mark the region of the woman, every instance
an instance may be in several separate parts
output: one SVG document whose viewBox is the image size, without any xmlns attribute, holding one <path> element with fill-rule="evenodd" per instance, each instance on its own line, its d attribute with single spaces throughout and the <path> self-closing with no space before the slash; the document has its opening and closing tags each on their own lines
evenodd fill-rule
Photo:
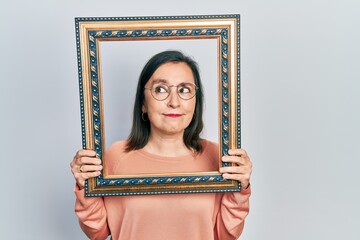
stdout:
<svg viewBox="0 0 360 240">
<path fill-rule="evenodd" d="M 114 239 L 145 239 L 197 239 L 201 240 L 216 239 L 237 239 L 241 234 L 249 208 L 251 162 L 246 152 L 241 149 L 231 149 L 228 156 L 223 156 L 222 161 L 236 163 L 235 167 L 221 167 L 220 171 L 224 178 L 241 181 L 242 191 L 233 193 L 170 194 L 164 195 L 129 196 L 88 198 L 84 197 L 84 183 L 86 179 L 100 175 L 102 168 L 100 159 L 96 158 L 95 152 L 90 150 L 79 150 L 71 163 L 72 172 L 76 181 L 75 193 L 76 197 L 75 211 L 79 219 L 80 225 L 87 236 L 92 239 L 105 239 L 109 234 Z M 129 138 L 125 141 L 120 141 L 111 145 L 105 154 L 106 168 L 108 174 L 122 174 L 163 172 L 218 171 L 218 145 L 199 137 L 202 130 L 203 93 L 197 64 L 190 58 L 177 51 L 166 51 L 153 56 L 143 69 L 138 83 L 133 115 L 133 124 Z"/>
</svg>

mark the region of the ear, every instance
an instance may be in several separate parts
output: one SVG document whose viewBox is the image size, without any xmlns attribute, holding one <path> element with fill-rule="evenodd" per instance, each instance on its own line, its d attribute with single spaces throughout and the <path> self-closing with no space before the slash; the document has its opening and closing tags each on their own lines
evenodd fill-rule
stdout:
<svg viewBox="0 0 360 240">
<path fill-rule="evenodd" d="M 142 107 L 142 112 L 145 113 L 147 112 L 146 106 L 143 104 Z"/>
</svg>

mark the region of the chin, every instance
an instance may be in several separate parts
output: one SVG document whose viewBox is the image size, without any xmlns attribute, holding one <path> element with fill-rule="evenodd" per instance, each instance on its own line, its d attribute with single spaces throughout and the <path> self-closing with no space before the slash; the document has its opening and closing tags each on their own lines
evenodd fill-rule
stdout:
<svg viewBox="0 0 360 240">
<path fill-rule="evenodd" d="M 182 130 L 176 130 L 170 129 L 172 130 L 166 130 L 163 132 L 170 134 L 179 134 L 185 132 Z"/>
<path fill-rule="evenodd" d="M 163 129 L 163 133 L 170 135 L 184 134 L 182 133 L 184 133 L 184 129 L 172 128 L 169 129 L 168 127 L 167 129 Z"/>
</svg>

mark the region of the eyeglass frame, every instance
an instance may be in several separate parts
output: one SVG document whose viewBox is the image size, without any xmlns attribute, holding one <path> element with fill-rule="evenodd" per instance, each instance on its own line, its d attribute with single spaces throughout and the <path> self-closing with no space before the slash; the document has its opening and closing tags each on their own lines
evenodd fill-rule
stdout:
<svg viewBox="0 0 360 240">
<path fill-rule="evenodd" d="M 195 94 L 191 97 L 187 99 L 185 99 L 182 97 L 180 95 L 178 91 L 176 91 L 177 95 L 183 100 L 189 100 L 195 97 L 199 88 L 196 84 L 189 82 L 184 82 L 180 83 L 177 85 L 170 85 L 166 83 L 162 83 L 165 85 L 170 89 L 169 92 L 169 94 L 164 99 L 160 100 L 154 97 L 153 94 L 152 89 L 155 83 L 156 84 L 159 82 L 154 82 L 150 85 L 152 86 L 147 88 L 145 87 L 144 86 L 144 90 L 150 90 L 151 95 L 155 100 L 159 101 L 163 101 L 167 99 L 170 96 L 171 92 L 171 88 L 174 87 L 178 88 L 181 85 L 185 83 L 186 84 L 191 84 L 195 86 Z"/>
</svg>

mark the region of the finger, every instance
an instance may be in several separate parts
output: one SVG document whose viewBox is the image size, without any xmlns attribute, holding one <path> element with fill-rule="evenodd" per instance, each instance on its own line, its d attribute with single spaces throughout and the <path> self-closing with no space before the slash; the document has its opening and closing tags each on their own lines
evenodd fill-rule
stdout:
<svg viewBox="0 0 360 240">
<path fill-rule="evenodd" d="M 103 167 L 102 165 L 82 165 L 79 169 L 80 172 L 89 172 L 100 171 L 104 168 Z"/>
<path fill-rule="evenodd" d="M 231 173 L 242 174 L 246 174 L 251 173 L 251 169 L 247 168 L 249 167 L 238 166 L 234 167 L 230 166 L 228 167 L 223 167 L 219 169 L 220 173 Z"/>
<path fill-rule="evenodd" d="M 223 178 L 229 180 L 235 180 L 240 182 L 241 183 L 241 187 L 243 188 L 247 188 L 249 185 L 250 181 L 249 176 L 240 175 L 236 174 L 223 174 Z"/>
<path fill-rule="evenodd" d="M 83 189 L 85 185 L 85 181 L 90 178 L 96 177 L 102 174 L 101 173 L 100 171 L 96 171 L 96 172 L 83 173 L 79 174 L 75 174 L 76 176 L 76 180 L 77 184 L 81 190 L 82 189 Z"/>
<path fill-rule="evenodd" d="M 79 186 L 79 189 L 83 189 L 85 184 L 85 180 L 79 180 L 81 181 L 77 181 L 77 185 Z"/>
<path fill-rule="evenodd" d="M 246 163 L 246 159 L 243 158 L 238 156 L 223 156 L 222 159 L 223 162 L 228 162 L 240 164 L 244 165 Z"/>
<path fill-rule="evenodd" d="M 80 157 L 94 157 L 96 156 L 96 152 L 93 150 L 89 150 L 81 149 L 77 152 L 75 157 L 79 158 Z"/>
<path fill-rule="evenodd" d="M 97 177 L 97 176 L 101 175 L 101 171 L 95 171 L 93 172 L 78 172 L 74 173 L 74 176 L 76 180 L 76 182 L 81 183 L 81 182 L 93 177 Z"/>
<path fill-rule="evenodd" d="M 238 167 L 223 167 L 219 169 L 220 173 L 241 173 L 241 170 L 238 169 Z"/>
<path fill-rule="evenodd" d="M 243 177 L 238 174 L 225 173 L 221 175 L 224 177 L 222 178 L 230 180 L 236 180 L 238 181 Z"/>
<path fill-rule="evenodd" d="M 100 171 L 96 171 L 94 172 L 86 172 L 81 174 L 84 180 L 88 180 L 87 179 L 99 176 L 101 173 Z"/>
<path fill-rule="evenodd" d="M 101 164 L 101 160 L 99 158 L 91 157 L 81 157 L 76 160 L 76 164 L 79 165 L 99 165 Z"/>
<path fill-rule="evenodd" d="M 229 149 L 228 154 L 231 155 L 242 156 L 246 157 L 245 156 L 247 157 L 247 152 L 243 149 L 239 148 L 241 149 Z"/>
<path fill-rule="evenodd" d="M 222 175 L 224 179 L 233 180 L 234 180 L 241 182 L 246 182 L 248 181 L 248 177 L 247 175 L 235 174 L 225 173 Z"/>
</svg>

